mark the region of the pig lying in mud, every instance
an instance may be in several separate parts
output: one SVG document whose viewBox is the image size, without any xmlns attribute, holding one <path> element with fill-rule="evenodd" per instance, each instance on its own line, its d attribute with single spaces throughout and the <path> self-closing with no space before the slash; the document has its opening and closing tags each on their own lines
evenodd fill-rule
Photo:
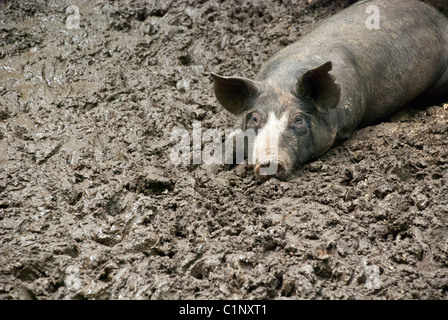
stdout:
<svg viewBox="0 0 448 320">
<path fill-rule="evenodd" d="M 411 101 L 423 95 L 442 96 L 448 92 L 448 19 L 432 7 L 415 0 L 371 0 L 355 4 L 330 18 L 299 41 L 284 48 L 264 64 L 254 81 L 241 77 L 225 77 L 212 73 L 215 93 L 220 104 L 231 113 L 239 117 L 237 124 L 242 130 L 253 129 L 255 135 L 250 153 L 254 160 L 256 176 L 262 180 L 272 177 L 286 179 L 303 164 L 323 154 L 336 142 L 347 138 L 356 128 L 376 123 Z M 366 22 L 369 17 L 368 8 L 376 8 L 379 15 L 379 28 L 368 28 Z"/>
</svg>

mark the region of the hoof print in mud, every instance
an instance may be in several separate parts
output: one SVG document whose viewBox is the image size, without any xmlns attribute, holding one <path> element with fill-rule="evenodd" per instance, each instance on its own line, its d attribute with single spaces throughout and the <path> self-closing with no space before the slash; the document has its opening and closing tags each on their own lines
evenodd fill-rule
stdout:
<svg viewBox="0 0 448 320">
<path fill-rule="evenodd" d="M 125 185 L 125 188 L 130 191 L 143 194 L 147 196 L 160 194 L 172 191 L 175 185 L 170 178 L 163 177 L 159 170 L 147 170 L 145 174 L 140 174 L 130 182 Z"/>
</svg>

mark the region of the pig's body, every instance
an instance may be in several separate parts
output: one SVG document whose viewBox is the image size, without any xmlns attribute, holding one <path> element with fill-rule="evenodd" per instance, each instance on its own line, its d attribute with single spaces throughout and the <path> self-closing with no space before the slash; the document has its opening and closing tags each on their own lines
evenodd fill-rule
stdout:
<svg viewBox="0 0 448 320">
<path fill-rule="evenodd" d="M 280 140 L 278 148 L 273 151 L 258 135 L 255 144 L 256 172 L 273 162 L 280 165 L 281 171 L 273 176 L 283 178 L 295 168 L 328 150 L 337 139 L 345 139 L 358 127 L 377 122 L 407 103 L 424 94 L 441 96 L 448 93 L 448 20 L 440 13 L 431 7 L 415 0 L 372 0 L 355 4 L 327 20 L 313 31 L 295 43 L 283 49 L 264 64 L 255 81 L 236 77 L 222 77 L 214 75 L 216 96 L 223 106 L 234 114 L 241 116 L 243 128 L 252 127 L 258 130 L 267 128 L 263 137 L 275 135 Z M 372 13 L 365 10 L 372 5 L 379 10 L 379 29 L 369 29 L 365 23 Z M 289 119 L 285 114 L 293 114 L 294 120 Z M 269 156 L 262 155 L 261 150 Z M 280 133 L 273 130 L 284 130 Z"/>
<path fill-rule="evenodd" d="M 299 41 L 283 49 L 268 61 L 260 71 L 256 81 L 272 81 L 279 87 L 289 91 L 296 83 L 298 78 L 307 70 L 330 60 L 333 66 L 331 73 L 341 88 L 340 103 L 326 114 L 330 122 L 339 127 L 338 133 L 343 138 L 358 126 L 377 122 L 420 95 L 432 91 L 446 94 L 448 82 L 448 23 L 444 16 L 431 7 L 418 1 L 392 0 L 381 0 L 358 3 L 335 15 Z M 368 29 L 366 25 L 367 18 L 373 13 L 365 13 L 369 5 L 376 5 L 379 10 L 379 29 Z"/>
</svg>

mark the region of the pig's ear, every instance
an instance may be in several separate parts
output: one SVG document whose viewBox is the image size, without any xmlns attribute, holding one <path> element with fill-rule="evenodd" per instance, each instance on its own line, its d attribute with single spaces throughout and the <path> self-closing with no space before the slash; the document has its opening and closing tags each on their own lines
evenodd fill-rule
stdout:
<svg viewBox="0 0 448 320">
<path fill-rule="evenodd" d="M 319 110 L 324 111 L 328 108 L 334 108 L 338 104 L 340 97 L 340 86 L 335 81 L 335 77 L 328 73 L 332 69 L 332 65 L 331 61 L 328 61 L 318 67 L 307 71 L 301 76 L 296 85 L 296 91 L 298 95 L 313 100 Z"/>
<path fill-rule="evenodd" d="M 218 100 L 223 107 L 230 112 L 236 115 L 238 115 L 245 111 L 248 107 L 249 101 L 255 98 L 260 90 L 256 82 L 242 77 L 226 77 L 211 73 L 214 83 L 215 94 Z"/>
</svg>

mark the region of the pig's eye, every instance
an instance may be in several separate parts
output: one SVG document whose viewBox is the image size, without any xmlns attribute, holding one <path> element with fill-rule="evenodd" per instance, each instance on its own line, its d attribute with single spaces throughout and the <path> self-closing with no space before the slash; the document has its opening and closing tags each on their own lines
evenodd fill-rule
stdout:
<svg viewBox="0 0 448 320">
<path fill-rule="evenodd" d="M 261 127 L 262 121 L 262 117 L 260 113 L 256 111 L 249 115 L 248 116 L 248 124 L 252 127 L 257 128 Z"/>
<path fill-rule="evenodd" d="M 303 117 L 300 115 L 296 115 L 294 118 L 294 125 L 299 125 L 303 123 Z"/>
</svg>

